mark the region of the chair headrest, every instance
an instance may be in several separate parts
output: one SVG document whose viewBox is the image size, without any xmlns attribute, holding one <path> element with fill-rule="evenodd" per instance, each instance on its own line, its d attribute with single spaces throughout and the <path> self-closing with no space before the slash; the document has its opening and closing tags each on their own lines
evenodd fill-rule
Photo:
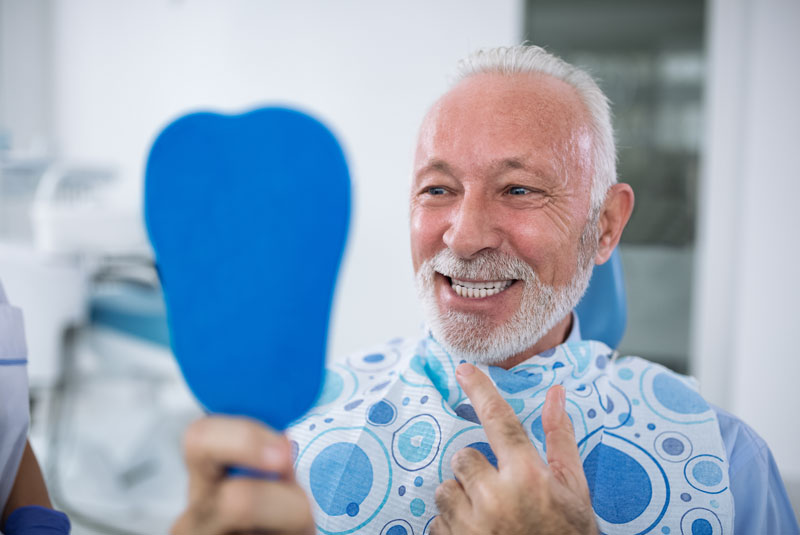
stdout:
<svg viewBox="0 0 800 535">
<path fill-rule="evenodd" d="M 617 348 L 624 334 L 627 321 L 627 307 L 623 268 L 618 247 L 606 263 L 594 267 L 593 273 L 586 293 L 575 309 L 580 319 L 581 334 L 584 339 L 602 341 L 613 349 Z"/>
</svg>

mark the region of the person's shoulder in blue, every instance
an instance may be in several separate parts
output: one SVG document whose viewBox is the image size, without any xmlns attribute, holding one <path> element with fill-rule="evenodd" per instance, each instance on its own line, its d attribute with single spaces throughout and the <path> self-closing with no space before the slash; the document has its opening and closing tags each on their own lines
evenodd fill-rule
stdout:
<svg viewBox="0 0 800 535">
<path fill-rule="evenodd" d="M 721 433 L 729 461 L 729 478 L 735 506 L 734 527 L 736 533 L 747 534 L 755 533 L 791 535 L 800 534 L 800 529 L 783 482 L 768 445 L 752 428 L 735 416 L 715 406 Z"/>
<path fill-rule="evenodd" d="M 728 459 L 730 488 L 734 502 L 734 532 L 738 534 L 761 534 L 800 535 L 800 529 L 782 479 L 768 445 L 753 429 L 737 417 L 722 409 L 712 405 L 717 417 L 721 435 Z M 573 342 L 581 340 L 580 321 L 577 314 L 573 312 L 572 327 L 565 342 Z"/>
</svg>

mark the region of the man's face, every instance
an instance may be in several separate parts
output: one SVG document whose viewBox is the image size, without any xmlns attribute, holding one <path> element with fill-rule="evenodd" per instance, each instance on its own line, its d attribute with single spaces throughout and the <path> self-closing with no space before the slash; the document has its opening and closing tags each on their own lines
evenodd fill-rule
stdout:
<svg viewBox="0 0 800 535">
<path fill-rule="evenodd" d="M 589 278 L 597 240 L 594 221 L 589 221 L 592 161 L 588 115 L 573 87 L 548 76 L 483 74 L 469 77 L 440 99 L 425 119 L 418 140 L 411 194 L 411 249 L 418 286 L 434 336 L 450 351 L 477 362 L 495 363 L 525 351 L 567 315 L 582 293 Z"/>
</svg>

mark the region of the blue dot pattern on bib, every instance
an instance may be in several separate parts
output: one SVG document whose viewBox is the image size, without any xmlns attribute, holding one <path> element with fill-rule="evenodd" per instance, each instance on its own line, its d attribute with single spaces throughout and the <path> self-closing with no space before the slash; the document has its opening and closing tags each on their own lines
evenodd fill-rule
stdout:
<svg viewBox="0 0 800 535">
<path fill-rule="evenodd" d="M 733 520 L 732 498 L 728 484 L 728 465 L 715 413 L 697 392 L 692 380 L 636 357 L 615 358 L 609 348 L 600 342 L 581 341 L 561 345 L 508 370 L 480 365 L 515 412 L 543 459 L 546 451 L 541 416 L 547 389 L 561 383 L 567 390 L 566 412 L 572 421 L 599 528 L 604 533 L 654 533 L 690 535 L 731 533 Z M 454 379 L 457 362 L 430 337 L 414 342 L 394 341 L 330 366 L 316 407 L 290 428 L 298 481 L 308 492 L 319 534 L 378 533 L 382 535 L 426 535 L 437 512 L 433 495 L 439 483 L 454 477 L 449 463 L 456 452 L 468 446 L 480 452 L 496 467 L 498 462 L 471 403 Z"/>
</svg>

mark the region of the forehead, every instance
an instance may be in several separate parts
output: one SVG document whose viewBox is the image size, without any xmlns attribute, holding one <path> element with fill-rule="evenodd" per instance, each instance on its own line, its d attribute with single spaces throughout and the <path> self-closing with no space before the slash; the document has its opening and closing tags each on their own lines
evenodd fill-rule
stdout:
<svg viewBox="0 0 800 535">
<path fill-rule="evenodd" d="M 418 167 L 433 159 L 458 160 L 467 165 L 471 163 L 478 165 L 485 159 L 526 158 L 537 160 L 566 160 L 559 162 L 551 162 L 554 166 L 569 165 L 589 165 L 591 139 L 588 113 L 576 90 L 564 82 L 548 75 L 534 74 L 503 75 L 499 74 L 481 74 L 468 77 L 443 96 L 431 109 L 421 125 L 416 157 Z"/>
</svg>

